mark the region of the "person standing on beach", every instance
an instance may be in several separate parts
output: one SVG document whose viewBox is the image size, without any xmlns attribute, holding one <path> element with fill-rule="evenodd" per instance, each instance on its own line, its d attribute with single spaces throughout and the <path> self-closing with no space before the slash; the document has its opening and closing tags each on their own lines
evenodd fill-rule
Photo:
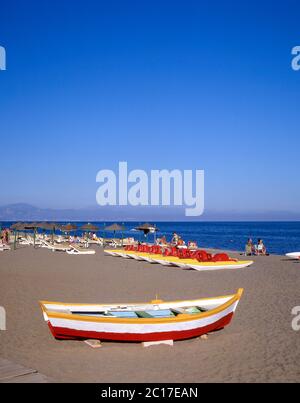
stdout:
<svg viewBox="0 0 300 403">
<path fill-rule="evenodd" d="M 246 244 L 245 249 L 245 255 L 247 256 L 251 256 L 253 253 L 255 249 L 251 238 L 249 238 Z"/>
<path fill-rule="evenodd" d="M 7 244 L 8 246 L 9 242 L 9 237 L 10 237 L 8 229 L 5 228 L 5 230 L 4 228 L 1 234 L 2 243 Z"/>
</svg>

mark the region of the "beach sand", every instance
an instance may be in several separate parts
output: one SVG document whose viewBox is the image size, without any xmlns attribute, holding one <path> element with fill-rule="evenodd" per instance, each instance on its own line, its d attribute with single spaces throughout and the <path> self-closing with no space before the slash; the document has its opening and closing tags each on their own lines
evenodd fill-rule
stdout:
<svg viewBox="0 0 300 403">
<path fill-rule="evenodd" d="M 245 269 L 203 272 L 173 268 L 104 255 L 103 249 L 96 247 L 96 254 L 91 256 L 73 256 L 65 253 L 27 247 L 20 247 L 15 251 L 0 252 L 0 305 L 6 309 L 7 331 L 0 331 L 0 357 L 35 369 L 58 382 L 267 382 L 300 381 L 300 331 L 294 331 L 291 325 L 293 317 L 291 311 L 294 306 L 300 306 L 300 261 L 293 261 L 281 256 L 254 257 L 255 264 Z M 201 297 L 211 297 L 233 293 L 241 286 L 245 291 L 231 324 L 223 330 L 209 335 L 207 340 L 195 339 L 175 342 L 173 347 L 162 345 L 145 348 L 140 344 L 103 342 L 101 349 L 94 349 L 81 341 L 58 341 L 54 339 L 43 319 L 38 300 L 47 300 L 88 303 L 145 302 L 155 298 L 156 294 L 163 300 L 193 299 Z"/>
</svg>

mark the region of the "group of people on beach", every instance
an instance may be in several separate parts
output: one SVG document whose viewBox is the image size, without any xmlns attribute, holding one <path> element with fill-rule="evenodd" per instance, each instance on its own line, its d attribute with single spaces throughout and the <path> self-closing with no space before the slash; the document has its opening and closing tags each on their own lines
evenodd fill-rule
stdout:
<svg viewBox="0 0 300 403">
<path fill-rule="evenodd" d="M 82 237 L 81 237 L 77 235 L 70 235 L 69 238 L 69 243 L 76 244 L 82 243 L 83 240 L 87 241 L 88 240 L 92 240 L 96 241 L 99 240 L 99 239 L 94 231 L 94 233 L 90 232 L 88 233 L 84 233 Z"/>
<path fill-rule="evenodd" d="M 264 244 L 262 239 L 258 239 L 257 244 L 254 244 L 251 238 L 250 237 L 247 241 L 245 248 L 245 255 L 247 256 L 258 255 L 268 255 L 267 250 Z M 182 237 L 175 232 L 174 231 L 170 244 L 174 246 L 183 246 L 185 245 L 185 241 L 181 238 Z M 157 238 L 156 243 L 162 245 L 167 245 L 168 243 L 165 236 L 164 236 L 160 238 Z M 197 247 L 196 241 L 192 243 L 196 245 L 190 245 L 191 243 L 190 241 L 188 246 L 189 248 L 193 246 Z"/>
<path fill-rule="evenodd" d="M 171 240 L 170 244 L 174 246 L 183 246 L 185 245 L 185 241 L 181 238 L 181 236 L 174 232 Z M 156 240 L 156 244 L 163 245 L 168 245 L 168 243 L 165 236 L 160 237 L 162 238 L 157 238 Z"/>
<path fill-rule="evenodd" d="M 245 254 L 246 256 L 257 255 L 267 255 L 267 251 L 262 239 L 258 239 L 257 244 L 253 244 L 253 242 L 251 238 L 249 238 L 246 244 L 245 249 Z"/>
<path fill-rule="evenodd" d="M 74 235 L 70 235 L 69 238 L 68 242 L 72 244 L 81 243 L 81 238 L 78 236 L 76 235 L 72 236 Z"/>
</svg>

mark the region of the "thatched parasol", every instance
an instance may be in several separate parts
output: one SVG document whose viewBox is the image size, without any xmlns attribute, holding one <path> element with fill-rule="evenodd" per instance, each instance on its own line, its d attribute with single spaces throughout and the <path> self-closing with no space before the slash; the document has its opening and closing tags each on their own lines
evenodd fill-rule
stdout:
<svg viewBox="0 0 300 403">
<path fill-rule="evenodd" d="M 60 227 L 59 226 L 59 225 L 55 223 L 45 222 L 39 222 L 38 224 L 38 228 L 40 228 L 46 230 L 52 230 Z"/>
<path fill-rule="evenodd" d="M 41 222 L 39 223 L 38 224 L 38 228 L 42 228 L 40 229 L 45 230 L 52 231 L 51 238 L 52 236 L 52 244 L 54 241 L 55 230 L 60 228 L 60 225 L 56 223 L 52 222 Z"/>
<path fill-rule="evenodd" d="M 19 231 L 28 230 L 33 230 L 34 234 L 34 246 L 35 248 L 35 244 L 36 232 L 39 224 L 35 222 L 30 223 L 26 223 L 18 222 L 10 226 L 10 228 L 13 230 L 14 230 L 15 235 L 14 240 L 14 249 L 16 249 L 17 232 Z"/>
<path fill-rule="evenodd" d="M 31 222 L 29 223 L 25 223 L 23 224 L 24 228 L 25 229 L 29 229 L 33 230 L 38 228 L 39 227 L 39 223 L 35 222 Z"/>
<path fill-rule="evenodd" d="M 19 222 L 12 224 L 10 228 L 11 230 L 16 231 L 24 230 L 25 229 L 24 227 L 24 223 L 20 222 Z"/>
<path fill-rule="evenodd" d="M 122 245 L 123 243 L 123 231 L 126 229 L 124 225 L 120 225 L 116 223 L 110 225 L 105 227 L 105 230 L 109 231 L 113 231 L 114 233 L 114 238 L 115 236 L 116 231 L 120 231 L 122 232 L 121 237 L 122 235 Z"/>
<path fill-rule="evenodd" d="M 68 224 L 59 226 L 59 229 L 63 232 L 68 232 L 75 231 L 77 229 L 77 225 L 69 223 Z"/>
<path fill-rule="evenodd" d="M 93 224 L 89 223 L 88 224 L 84 224 L 83 226 L 79 228 L 82 231 L 88 231 L 95 232 L 99 231 L 99 227 Z"/>
<path fill-rule="evenodd" d="M 125 226 L 117 224 L 118 223 L 115 223 L 111 225 L 105 227 L 105 230 L 112 231 L 123 231 L 125 230 Z"/>
</svg>

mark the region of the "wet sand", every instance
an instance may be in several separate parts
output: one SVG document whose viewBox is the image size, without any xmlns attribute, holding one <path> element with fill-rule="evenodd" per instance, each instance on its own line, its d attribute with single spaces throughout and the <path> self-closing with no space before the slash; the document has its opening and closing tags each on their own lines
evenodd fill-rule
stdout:
<svg viewBox="0 0 300 403">
<path fill-rule="evenodd" d="M 6 309 L 7 321 L 7 331 L 0 331 L 0 356 L 20 364 L 34 369 L 59 382 L 285 382 L 300 382 L 300 331 L 293 331 L 291 324 L 293 317 L 291 311 L 294 306 L 300 306 L 300 261 L 292 261 L 283 256 L 253 257 L 254 265 L 247 269 L 201 272 L 152 264 L 104 255 L 102 248 L 96 246 L 96 254 L 89 256 L 77 256 L 30 247 L 21 247 L 15 251 L 0 252 L 0 305 Z M 194 339 L 175 342 L 173 347 L 162 345 L 144 348 L 139 344 L 104 342 L 101 348 L 93 349 L 81 341 L 57 341 L 51 335 L 38 304 L 38 300 L 50 300 L 68 302 L 97 303 L 149 301 L 158 294 L 159 298 L 167 300 L 217 296 L 234 293 L 239 287 L 243 287 L 245 291 L 231 324 L 223 330 L 209 335 L 207 340 Z M 238 254 L 230 255 L 241 258 Z"/>
</svg>

